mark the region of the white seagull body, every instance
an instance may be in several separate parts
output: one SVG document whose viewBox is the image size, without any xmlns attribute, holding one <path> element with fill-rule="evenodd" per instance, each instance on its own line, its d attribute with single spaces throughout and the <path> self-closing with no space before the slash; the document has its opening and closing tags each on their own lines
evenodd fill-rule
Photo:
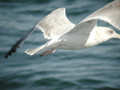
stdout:
<svg viewBox="0 0 120 90">
<path fill-rule="evenodd" d="M 120 29 L 120 0 L 116 0 L 106 5 L 102 8 L 98 10 L 86 18 L 82 20 L 79 24 L 76 25 L 69 21 L 70 20 L 66 17 L 65 8 L 59 8 L 50 13 L 50 14 L 41 20 L 41 21 L 34 27 L 39 29 L 43 32 L 45 39 L 48 39 L 49 41 L 43 45 L 39 47 L 33 49 L 29 49 L 25 51 L 26 54 L 31 55 L 38 53 L 43 56 L 51 53 L 55 52 L 56 49 L 75 50 L 77 50 L 83 48 L 94 46 L 108 40 L 112 38 L 119 38 L 120 40 L 120 35 L 118 34 L 113 30 L 109 28 L 105 27 L 97 26 L 97 20 L 99 19 L 109 23 L 118 29 Z M 7 57 L 13 53 L 11 52 L 15 52 L 17 47 L 35 30 L 33 28 L 29 33 L 20 39 L 11 49 L 5 56 L 6 57 Z"/>
</svg>

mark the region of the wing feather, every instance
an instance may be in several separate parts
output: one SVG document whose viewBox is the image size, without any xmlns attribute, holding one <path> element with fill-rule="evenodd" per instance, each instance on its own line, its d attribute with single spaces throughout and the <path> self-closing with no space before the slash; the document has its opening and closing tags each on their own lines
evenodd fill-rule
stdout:
<svg viewBox="0 0 120 90">
<path fill-rule="evenodd" d="M 96 25 L 97 23 L 97 20 L 90 20 L 90 21 L 83 22 L 78 24 L 78 25 L 75 26 L 72 30 L 65 34 L 61 37 L 63 41 L 64 40 L 67 41 L 67 45 L 69 45 L 70 46 L 70 48 L 68 47 L 69 49 L 72 49 L 71 47 L 73 47 L 73 49 L 79 46 L 79 50 L 80 48 L 84 48 L 85 44 L 88 39 L 88 37 L 89 37 L 90 33 Z M 74 45 L 77 45 L 73 47 L 73 43 Z M 78 41 L 76 42 L 76 41 Z"/>
<path fill-rule="evenodd" d="M 104 6 L 103 8 L 99 9 L 92 14 L 88 16 L 88 17 L 83 20 L 83 21 L 87 21 L 93 19 L 99 19 L 105 21 L 109 23 L 118 29 L 120 29 L 120 0 L 114 0 L 114 1 Z"/>
<path fill-rule="evenodd" d="M 52 39 L 60 36 L 72 29 L 75 25 L 71 22 L 69 21 L 65 13 L 65 8 L 59 8 L 53 11 L 47 16 L 40 21 L 36 26 L 38 28 L 44 33 L 44 37 L 47 39 Z"/>
</svg>

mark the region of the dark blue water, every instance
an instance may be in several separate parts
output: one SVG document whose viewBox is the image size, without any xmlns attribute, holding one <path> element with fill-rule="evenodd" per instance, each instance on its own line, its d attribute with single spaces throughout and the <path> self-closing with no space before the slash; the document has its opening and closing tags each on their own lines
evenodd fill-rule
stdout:
<svg viewBox="0 0 120 90">
<path fill-rule="evenodd" d="M 77 23 L 82 19 L 97 9 L 108 3 L 113 0 L 0 0 L 0 90 L 120 90 L 120 40 L 114 39 L 108 41 L 100 45 L 90 48 L 84 49 L 77 51 L 69 51 L 59 50 L 54 54 L 48 56 L 42 57 L 38 55 L 33 56 L 29 56 L 23 53 L 25 49 L 37 47 L 45 42 L 41 32 L 37 30 L 27 39 L 22 47 L 18 49 L 17 53 L 7 59 L 4 59 L 3 56 L 10 48 L 15 42 L 17 40 L 30 29 L 40 20 L 46 15 L 56 8 L 63 7 L 67 8 L 67 16 L 72 22 Z"/>
</svg>

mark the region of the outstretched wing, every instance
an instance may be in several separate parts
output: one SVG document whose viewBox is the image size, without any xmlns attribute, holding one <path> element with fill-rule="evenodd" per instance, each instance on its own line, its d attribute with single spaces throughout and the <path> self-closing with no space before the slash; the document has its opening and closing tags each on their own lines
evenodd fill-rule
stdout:
<svg viewBox="0 0 120 90">
<path fill-rule="evenodd" d="M 56 38 L 57 37 L 62 35 L 72 29 L 75 25 L 68 20 L 65 14 L 65 8 L 59 8 L 57 9 L 52 12 L 42 20 L 36 25 L 31 29 L 33 30 L 31 30 L 25 35 L 17 41 L 5 55 L 5 58 L 9 58 L 7 57 L 13 54 L 11 53 L 15 53 L 17 49 L 24 41 L 35 29 L 35 28 L 39 28 L 44 34 L 44 36 L 48 39 Z"/>
<path fill-rule="evenodd" d="M 96 11 L 92 14 L 83 20 L 83 21 L 87 21 L 93 19 L 98 19 L 103 20 L 109 23 L 118 29 L 120 29 L 120 0 L 114 0 L 114 1 L 106 5 L 102 8 Z"/>
<path fill-rule="evenodd" d="M 47 39 L 52 39 L 60 36 L 72 29 L 75 25 L 69 21 L 67 17 L 66 16 L 65 12 L 65 8 L 59 8 L 53 11 L 47 16 L 40 21 L 36 26 L 38 28 L 44 33 L 44 37 Z"/>
</svg>

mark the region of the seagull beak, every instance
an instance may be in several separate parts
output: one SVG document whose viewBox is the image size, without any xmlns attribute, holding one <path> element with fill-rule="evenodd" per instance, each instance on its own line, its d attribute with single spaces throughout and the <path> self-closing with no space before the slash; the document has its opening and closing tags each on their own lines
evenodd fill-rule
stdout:
<svg viewBox="0 0 120 90">
<path fill-rule="evenodd" d="M 120 34 L 115 33 L 114 36 L 114 38 L 116 38 L 120 39 Z"/>
</svg>

